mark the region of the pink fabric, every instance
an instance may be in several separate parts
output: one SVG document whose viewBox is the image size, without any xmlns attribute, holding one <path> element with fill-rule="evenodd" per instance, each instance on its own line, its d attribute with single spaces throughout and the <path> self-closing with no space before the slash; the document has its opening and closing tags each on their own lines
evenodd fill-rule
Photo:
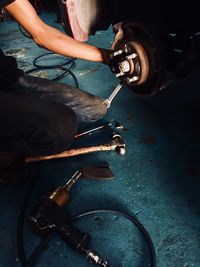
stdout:
<svg viewBox="0 0 200 267">
<path fill-rule="evenodd" d="M 71 29 L 71 30 L 73 34 L 74 39 L 78 40 L 79 41 L 84 42 L 88 41 L 88 34 L 85 32 L 83 30 L 80 25 L 78 17 L 77 12 L 78 7 L 76 1 L 74 0 L 66 0 L 66 6 L 67 16 L 68 16 Z"/>
</svg>

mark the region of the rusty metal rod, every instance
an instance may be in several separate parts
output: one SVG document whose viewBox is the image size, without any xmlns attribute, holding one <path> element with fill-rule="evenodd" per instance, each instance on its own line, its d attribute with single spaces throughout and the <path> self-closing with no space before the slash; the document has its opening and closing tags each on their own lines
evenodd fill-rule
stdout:
<svg viewBox="0 0 200 267">
<path fill-rule="evenodd" d="M 27 163 L 41 161 L 55 159 L 63 158 L 72 157 L 84 154 L 93 153 L 91 152 L 108 151 L 115 150 L 116 148 L 116 146 L 112 146 L 114 145 L 108 143 L 108 144 L 99 145 L 86 147 L 73 149 L 67 150 L 63 152 L 62 153 L 45 156 L 29 157 L 26 158 L 25 161 Z"/>
<path fill-rule="evenodd" d="M 112 123 L 109 123 L 102 125 L 92 129 L 88 130 L 84 132 L 77 133 L 75 136 L 75 139 L 79 138 L 88 134 L 90 134 L 99 130 L 103 130 L 103 129 L 112 125 Z"/>
</svg>

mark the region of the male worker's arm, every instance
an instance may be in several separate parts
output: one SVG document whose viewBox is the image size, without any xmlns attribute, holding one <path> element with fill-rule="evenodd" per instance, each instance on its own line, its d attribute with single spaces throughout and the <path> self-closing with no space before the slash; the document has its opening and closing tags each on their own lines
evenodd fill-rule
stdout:
<svg viewBox="0 0 200 267">
<path fill-rule="evenodd" d="M 100 62 L 107 64 L 109 60 L 109 50 L 105 49 L 98 48 L 94 46 L 83 43 L 76 40 L 56 29 L 44 23 L 37 14 L 35 10 L 29 2 L 28 0 L 16 0 L 10 4 L 6 6 L 7 11 L 28 31 L 33 38 L 36 44 L 54 52 L 69 57 L 83 59 L 91 61 Z"/>
</svg>

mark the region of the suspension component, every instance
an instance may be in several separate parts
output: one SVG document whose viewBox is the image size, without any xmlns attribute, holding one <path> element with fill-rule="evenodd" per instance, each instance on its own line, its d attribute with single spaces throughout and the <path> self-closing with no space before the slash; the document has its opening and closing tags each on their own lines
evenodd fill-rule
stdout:
<svg viewBox="0 0 200 267">
<path fill-rule="evenodd" d="M 148 58 L 146 52 L 142 46 L 138 41 L 134 40 L 135 41 L 128 42 L 124 44 L 122 44 L 123 48 L 117 51 L 113 53 L 113 57 L 117 58 L 116 59 L 116 63 L 114 66 L 115 69 L 113 69 L 117 78 L 121 78 L 125 83 L 132 85 L 136 85 L 144 83 L 147 79 L 149 74 L 149 65 Z"/>
<path fill-rule="evenodd" d="M 161 62 L 161 55 L 159 47 L 153 36 L 149 30 L 143 24 L 132 22 L 125 22 L 116 24 L 113 28 L 116 35 L 112 47 L 113 52 L 111 62 L 111 69 L 115 75 L 119 79 L 136 93 L 140 95 L 149 95 L 153 94 L 162 88 L 163 70 Z"/>
</svg>

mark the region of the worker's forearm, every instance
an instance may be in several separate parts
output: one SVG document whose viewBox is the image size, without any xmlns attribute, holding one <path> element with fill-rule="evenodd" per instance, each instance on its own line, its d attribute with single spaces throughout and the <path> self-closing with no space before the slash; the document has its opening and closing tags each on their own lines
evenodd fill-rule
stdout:
<svg viewBox="0 0 200 267">
<path fill-rule="evenodd" d="M 18 22 L 29 32 L 37 44 L 54 52 L 70 57 L 78 58 L 93 61 L 99 62 L 108 63 L 109 54 L 109 50 L 97 48 L 97 47 L 90 45 L 77 41 L 58 30 L 46 24 L 41 20 L 28 0 L 16 0 L 6 7 L 9 13 L 13 15 Z"/>
<path fill-rule="evenodd" d="M 45 25 L 45 27 L 42 31 L 40 35 L 39 33 L 35 38 L 35 42 L 39 45 L 48 49 L 52 51 L 63 55 L 81 59 L 93 61 L 98 62 L 108 63 L 108 60 L 110 51 L 106 49 L 98 48 L 94 46 L 84 43 L 80 42 L 61 32 L 49 26 Z"/>
</svg>

